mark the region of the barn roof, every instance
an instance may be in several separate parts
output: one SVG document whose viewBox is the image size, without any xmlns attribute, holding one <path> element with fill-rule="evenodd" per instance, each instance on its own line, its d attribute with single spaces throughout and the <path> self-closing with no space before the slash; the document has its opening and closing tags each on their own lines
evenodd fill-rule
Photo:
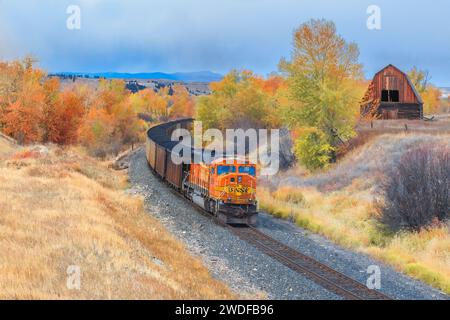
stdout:
<svg viewBox="0 0 450 320">
<path fill-rule="evenodd" d="M 390 67 L 394 68 L 395 69 L 399 72 L 404 75 L 413 91 L 416 97 L 418 102 L 423 105 L 423 101 L 421 97 L 411 80 L 407 74 L 395 66 L 391 64 L 390 64 L 379 71 L 375 74 L 374 78 L 380 73 L 384 71 L 386 69 Z"/>
</svg>

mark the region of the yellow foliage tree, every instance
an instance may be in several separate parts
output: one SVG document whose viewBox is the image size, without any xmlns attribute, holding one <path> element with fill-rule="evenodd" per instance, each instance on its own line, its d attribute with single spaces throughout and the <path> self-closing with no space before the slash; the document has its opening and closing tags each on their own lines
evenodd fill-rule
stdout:
<svg viewBox="0 0 450 320">
<path fill-rule="evenodd" d="M 441 95 L 441 91 L 433 85 L 429 85 L 426 90 L 422 93 L 422 98 L 424 102 L 424 113 L 427 114 L 433 114 L 437 112 L 438 111 L 441 104 L 441 100 L 440 99 Z"/>
<path fill-rule="evenodd" d="M 194 113 L 194 108 L 195 102 L 193 98 L 185 87 L 181 85 L 175 85 L 173 88 L 173 94 L 171 98 L 171 105 L 169 115 L 171 119 L 174 119 L 186 117 L 192 117 Z"/>
<path fill-rule="evenodd" d="M 281 92 L 286 86 L 284 79 L 278 76 L 272 76 L 267 79 L 257 76 L 250 71 L 232 71 L 224 77 L 221 81 L 210 84 L 212 94 L 208 96 L 199 97 L 197 104 L 197 118 L 203 121 L 203 125 L 208 128 L 216 128 L 220 129 L 235 128 L 269 128 L 277 126 L 279 122 L 278 112 L 280 103 L 283 99 Z"/>
<path fill-rule="evenodd" d="M 440 98 L 441 96 L 441 91 L 436 87 L 430 83 L 430 77 L 428 71 L 420 70 L 415 66 L 407 73 L 412 82 L 415 87 L 421 96 L 423 100 L 424 104 L 424 114 L 432 114 L 437 112 L 441 104 Z"/>
</svg>

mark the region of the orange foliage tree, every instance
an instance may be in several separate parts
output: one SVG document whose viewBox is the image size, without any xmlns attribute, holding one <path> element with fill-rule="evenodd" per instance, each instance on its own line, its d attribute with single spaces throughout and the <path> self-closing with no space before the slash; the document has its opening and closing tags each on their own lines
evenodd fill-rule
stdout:
<svg viewBox="0 0 450 320">
<path fill-rule="evenodd" d="M 0 63 L 0 126 L 2 130 L 22 144 L 38 142 L 51 142 L 61 144 L 70 144 L 77 142 L 77 132 L 84 112 L 83 97 L 74 91 L 61 92 L 59 79 L 53 78 L 47 79 L 43 71 L 33 68 L 33 58 L 25 58 L 24 60 L 7 63 Z"/>
<path fill-rule="evenodd" d="M 124 146 L 136 143 L 142 138 L 145 128 L 145 124 L 138 117 L 138 111 L 146 108 L 145 103 L 140 96 L 133 95 L 127 90 L 123 81 L 119 80 L 101 80 L 97 95 L 82 122 L 79 132 L 79 141 L 83 145 L 93 154 L 97 156 L 103 157 L 109 154 L 118 154 Z"/>
<path fill-rule="evenodd" d="M 116 154 L 128 145 L 132 145 L 143 139 L 147 125 L 141 118 L 141 114 L 150 114 L 150 121 L 163 121 L 169 118 L 192 116 L 194 108 L 194 100 L 183 86 L 175 86 L 172 95 L 167 87 L 163 88 L 157 93 L 149 89 L 133 94 L 126 89 L 125 82 L 121 80 L 110 80 L 100 79 L 98 89 L 76 84 L 62 88 L 59 79 L 46 76 L 44 72 L 33 67 L 34 60 L 26 57 L 23 61 L 0 62 L 0 130 L 14 138 L 20 143 L 45 143 L 49 142 L 63 145 L 80 143 L 86 147 L 91 153 L 102 156 L 110 154 Z"/>
<path fill-rule="evenodd" d="M 6 76 L 8 77 L 2 84 L 1 90 L 4 94 L 2 100 L 3 104 L 0 116 L 0 125 L 5 133 L 16 139 L 20 143 L 27 143 L 39 141 L 43 137 L 43 132 L 40 125 L 43 117 L 43 110 L 46 100 L 46 92 L 41 84 L 44 74 L 41 70 L 32 69 L 25 61 L 21 63 L 16 62 L 11 64 L 1 66 L 6 69 Z M 16 76 L 10 73 L 15 71 L 19 73 Z"/>
<path fill-rule="evenodd" d="M 171 98 L 171 106 L 170 110 L 169 115 L 171 119 L 175 119 L 185 117 L 192 117 L 194 113 L 194 107 L 195 103 L 193 98 L 190 95 L 188 91 L 184 86 L 180 85 L 175 85 L 173 88 L 173 94 Z"/>
<path fill-rule="evenodd" d="M 65 91 L 60 93 L 53 107 L 48 110 L 50 111 L 46 114 L 46 118 L 44 121 L 47 127 L 47 132 L 46 141 L 62 144 L 75 144 L 78 140 L 78 130 L 85 112 L 82 98 L 73 91 Z"/>
</svg>

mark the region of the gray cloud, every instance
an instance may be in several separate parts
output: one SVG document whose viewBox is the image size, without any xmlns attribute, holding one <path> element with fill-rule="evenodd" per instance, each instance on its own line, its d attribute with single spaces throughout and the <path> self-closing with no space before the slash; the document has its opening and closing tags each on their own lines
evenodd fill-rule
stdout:
<svg viewBox="0 0 450 320">
<path fill-rule="evenodd" d="M 448 59 L 450 48 L 448 37 L 450 30 L 446 15 L 450 8 L 448 1 L 438 0 L 431 6 L 422 0 L 410 1 L 398 1 L 376 0 L 382 11 L 382 31 L 369 31 L 366 27 L 366 8 L 374 1 L 358 0 L 329 1 L 323 0 L 184 0 L 146 1 L 130 0 L 126 1 L 110 0 L 0 0 L 0 57 L 8 59 L 31 53 L 38 57 L 43 67 L 51 71 L 164 71 L 168 72 L 179 71 L 210 70 L 224 73 L 233 68 L 249 68 L 264 74 L 276 70 L 280 57 L 289 55 L 294 27 L 311 18 L 326 18 L 335 21 L 339 32 L 347 39 L 359 43 L 361 51 L 361 60 L 365 65 L 367 74 L 370 75 L 385 64 L 394 63 L 403 68 L 408 68 L 415 64 L 422 68 L 429 69 L 435 82 L 449 85 L 450 63 Z M 82 30 L 70 31 L 66 29 L 66 7 L 72 3 L 81 7 L 82 21 Z"/>
</svg>

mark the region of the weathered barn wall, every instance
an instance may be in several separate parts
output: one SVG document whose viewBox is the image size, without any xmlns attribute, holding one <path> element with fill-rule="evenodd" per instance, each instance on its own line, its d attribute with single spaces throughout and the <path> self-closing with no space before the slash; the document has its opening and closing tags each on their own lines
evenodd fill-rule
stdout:
<svg viewBox="0 0 450 320">
<path fill-rule="evenodd" d="M 376 73 L 365 95 L 361 104 L 361 117 L 369 117 L 377 119 L 421 119 L 423 116 L 423 101 L 406 74 L 394 66 L 390 65 Z"/>
<path fill-rule="evenodd" d="M 419 103 L 415 93 L 414 92 L 406 75 L 402 72 L 393 66 L 389 66 L 376 74 L 373 80 L 374 86 L 374 99 L 381 99 L 381 94 L 382 90 L 398 90 L 400 95 L 399 103 Z"/>
</svg>

